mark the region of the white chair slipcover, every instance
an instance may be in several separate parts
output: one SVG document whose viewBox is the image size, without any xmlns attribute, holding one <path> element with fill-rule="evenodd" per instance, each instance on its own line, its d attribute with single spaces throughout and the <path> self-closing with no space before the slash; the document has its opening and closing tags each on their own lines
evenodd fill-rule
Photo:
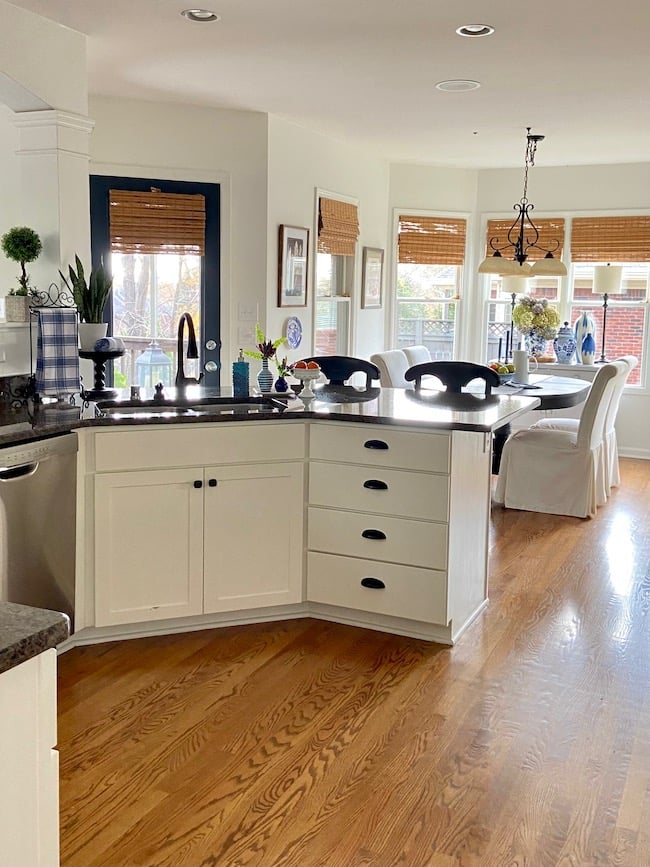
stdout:
<svg viewBox="0 0 650 867">
<path fill-rule="evenodd" d="M 621 399 L 625 385 L 630 373 L 638 365 L 638 360 L 634 355 L 621 356 L 617 361 L 625 362 L 627 369 L 622 369 L 617 375 L 606 415 L 602 454 L 602 468 L 604 485 L 607 495 L 611 490 L 611 488 L 620 485 L 620 477 L 617 441 L 615 423 Z M 579 419 L 558 417 L 554 418 L 543 419 L 531 426 L 536 429 L 547 429 L 577 431 L 579 424 Z"/>
<path fill-rule="evenodd" d="M 503 449 L 494 502 L 510 508 L 554 514 L 582 517 L 594 516 L 598 507 L 606 502 L 603 459 L 605 420 L 613 391 L 616 375 L 629 368 L 626 362 L 619 361 L 602 365 L 596 374 L 576 430 L 532 428 L 518 432 L 509 437 Z"/>
<path fill-rule="evenodd" d="M 414 366 L 421 363 L 425 363 L 432 360 L 429 351 L 425 345 L 415 345 L 414 346 L 404 347 L 403 351 L 406 356 L 410 366 Z"/>
<path fill-rule="evenodd" d="M 376 365 L 380 373 L 380 383 L 381 387 L 398 388 L 410 387 L 410 383 L 405 380 L 404 375 L 411 365 L 410 365 L 404 352 L 400 349 L 395 349 L 373 354 L 370 357 L 370 361 Z"/>
</svg>

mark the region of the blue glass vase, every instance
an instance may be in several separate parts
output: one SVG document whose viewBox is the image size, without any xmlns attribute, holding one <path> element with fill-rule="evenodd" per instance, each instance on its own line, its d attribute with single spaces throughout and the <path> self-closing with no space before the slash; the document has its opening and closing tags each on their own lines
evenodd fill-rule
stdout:
<svg viewBox="0 0 650 867">
<path fill-rule="evenodd" d="M 593 364 L 595 359 L 596 350 L 596 346 L 594 338 L 590 332 L 587 332 L 582 342 L 581 351 L 581 359 L 583 364 Z"/>
</svg>

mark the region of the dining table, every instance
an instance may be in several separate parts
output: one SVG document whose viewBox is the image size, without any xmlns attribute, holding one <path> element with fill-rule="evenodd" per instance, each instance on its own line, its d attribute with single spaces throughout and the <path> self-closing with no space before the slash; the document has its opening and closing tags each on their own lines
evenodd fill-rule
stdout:
<svg viewBox="0 0 650 867">
<path fill-rule="evenodd" d="M 579 405 L 586 400 L 592 383 L 583 379 L 545 374 L 529 374 L 529 383 L 525 384 L 512 379 L 492 391 L 496 394 L 518 394 L 538 397 L 539 405 L 531 411 L 535 412 L 562 409 Z M 494 431 L 492 470 L 494 474 L 498 474 L 502 450 L 506 440 L 511 433 L 511 426 L 507 424 Z M 472 389 L 471 385 L 468 390 Z"/>
</svg>

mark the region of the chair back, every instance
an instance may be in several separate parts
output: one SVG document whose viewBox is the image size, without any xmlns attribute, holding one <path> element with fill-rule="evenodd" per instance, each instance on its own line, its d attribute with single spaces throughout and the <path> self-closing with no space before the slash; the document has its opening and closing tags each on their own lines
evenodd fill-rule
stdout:
<svg viewBox="0 0 650 867">
<path fill-rule="evenodd" d="M 453 361 L 431 361 L 415 365 L 406 371 L 405 377 L 406 381 L 415 381 L 415 390 L 420 390 L 422 376 L 434 376 L 439 379 L 449 393 L 460 393 L 462 388 L 475 379 L 482 379 L 485 384 L 485 395 L 490 397 L 492 387 L 498 387 L 500 383 L 498 374 L 489 367 L 471 362 Z"/>
<path fill-rule="evenodd" d="M 425 345 L 413 345 L 415 346 L 404 347 L 403 351 L 407 359 L 409 366 L 415 366 L 415 365 L 428 362 L 432 360 L 428 349 Z"/>
<path fill-rule="evenodd" d="M 604 364 L 600 366 L 593 381 L 582 411 L 578 428 L 576 444 L 579 449 L 594 449 L 602 442 L 605 428 L 605 421 L 610 402 L 614 391 L 615 380 L 621 371 L 628 372 L 627 362 L 617 361 Z"/>
<path fill-rule="evenodd" d="M 395 388 L 403 388 L 409 385 L 405 378 L 405 374 L 410 366 L 405 352 L 400 349 L 395 349 L 373 354 L 370 357 L 370 361 L 376 365 L 379 371 L 380 377 L 380 383 L 382 387 Z"/>
<path fill-rule="evenodd" d="M 313 361 L 319 364 L 321 370 L 332 385 L 343 385 L 356 371 L 366 374 L 366 389 L 370 388 L 372 379 L 380 379 L 380 372 L 375 364 L 363 359 L 345 356 L 331 356 L 305 357 L 304 361 Z"/>
<path fill-rule="evenodd" d="M 630 373 L 638 363 L 638 358 L 632 355 L 620 357 L 617 361 L 623 362 L 627 365 L 627 369 L 621 370 L 617 376 L 614 385 L 613 391 L 606 414 L 605 423 L 605 435 L 609 435 L 614 431 L 616 418 L 618 411 L 620 402 L 625 385 Z"/>
</svg>

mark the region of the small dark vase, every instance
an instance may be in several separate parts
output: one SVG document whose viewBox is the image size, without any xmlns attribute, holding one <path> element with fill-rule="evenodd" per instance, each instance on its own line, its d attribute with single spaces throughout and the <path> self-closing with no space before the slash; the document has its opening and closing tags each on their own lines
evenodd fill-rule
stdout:
<svg viewBox="0 0 650 867">
<path fill-rule="evenodd" d="M 283 393 L 288 391 L 289 386 L 287 381 L 284 377 L 280 376 L 276 381 L 274 385 L 275 391 L 278 392 Z"/>
</svg>

